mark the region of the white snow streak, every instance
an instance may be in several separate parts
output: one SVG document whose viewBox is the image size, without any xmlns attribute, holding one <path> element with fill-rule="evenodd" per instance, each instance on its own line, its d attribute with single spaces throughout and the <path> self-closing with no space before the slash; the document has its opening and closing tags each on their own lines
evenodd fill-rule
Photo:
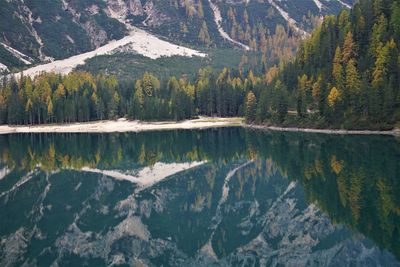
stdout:
<svg viewBox="0 0 400 267">
<path fill-rule="evenodd" d="M 40 46 L 38 52 L 39 52 L 39 56 L 41 60 L 49 61 L 53 61 L 54 59 L 53 57 L 49 57 L 44 54 L 43 51 L 44 45 L 43 41 L 39 35 L 36 30 L 33 26 L 32 19 L 32 13 L 30 13 L 29 17 L 29 21 L 31 25 L 31 29 L 30 31 L 33 37 L 35 38 L 39 45 Z"/>
<path fill-rule="evenodd" d="M 35 172 L 31 171 L 33 172 L 30 172 L 24 176 L 10 189 L 1 193 L 0 194 L 0 198 L 14 191 L 29 181 L 34 177 Z"/>
<path fill-rule="evenodd" d="M 29 62 L 32 61 L 34 61 L 33 59 L 26 55 L 11 47 L 1 42 L 0 43 L 6 50 L 7 50 L 14 55 L 14 56 L 27 65 L 29 65 L 33 63 Z M 25 58 L 29 59 L 30 60 L 30 61 L 25 59 Z"/>
<path fill-rule="evenodd" d="M 214 20 L 217 25 L 218 30 L 222 38 L 248 51 L 249 49 L 250 51 L 250 47 L 244 44 L 232 39 L 224 30 L 221 24 L 222 18 L 221 13 L 217 5 L 212 2 L 212 0 L 208 0 L 213 11 L 214 15 Z"/>
<path fill-rule="evenodd" d="M 8 175 L 11 171 L 11 170 L 6 167 L 2 168 L 4 169 L 0 169 L 0 180 L 1 180 Z"/>
<path fill-rule="evenodd" d="M 352 6 L 340 0 L 337 0 L 339 3 L 349 9 L 353 8 L 352 7 Z"/>
<path fill-rule="evenodd" d="M 207 55 L 198 51 L 177 45 L 168 42 L 160 39 L 150 34 L 143 30 L 136 28 L 134 28 L 128 36 L 116 41 L 114 40 L 105 45 L 100 47 L 93 51 L 73 56 L 67 59 L 59 60 L 46 64 L 41 65 L 25 70 L 24 74 L 32 77 L 44 72 L 54 72 L 64 74 L 66 74 L 70 72 L 77 66 L 85 63 L 85 60 L 101 55 L 112 54 L 117 49 L 123 46 L 129 45 L 132 50 L 137 53 L 152 59 L 156 59 L 162 57 L 168 57 L 176 55 L 191 57 L 195 56 L 204 57 Z"/>
<path fill-rule="evenodd" d="M 297 21 L 290 17 L 291 16 L 287 13 L 289 12 L 284 11 L 279 5 L 274 2 L 274 0 L 268 0 L 268 1 L 280 14 L 288 23 L 290 27 L 291 27 L 296 31 L 302 35 L 304 37 L 309 36 L 309 34 L 305 31 L 301 29 L 297 26 Z"/>
<path fill-rule="evenodd" d="M 322 5 L 323 6 L 321 2 L 318 0 L 313 0 L 317 7 L 318 7 L 319 11 L 323 10 L 322 9 Z"/>
<path fill-rule="evenodd" d="M 225 202 L 229 194 L 229 183 L 232 177 L 241 169 L 242 169 L 254 161 L 249 161 L 245 163 L 234 169 L 229 172 L 225 178 L 223 187 L 222 191 L 222 195 L 219 201 L 218 206 L 219 207 Z"/>
<path fill-rule="evenodd" d="M 1 63 L 0 64 L 0 73 L 4 71 L 7 72 L 8 71 L 8 67 L 5 65 Z"/>
<path fill-rule="evenodd" d="M 215 232 L 215 231 L 221 222 L 222 220 L 222 206 L 226 201 L 228 197 L 229 193 L 229 183 L 232 177 L 240 170 L 244 168 L 250 164 L 254 162 L 252 160 L 245 163 L 230 171 L 227 175 L 224 180 L 224 184 L 222 190 L 222 194 L 217 206 L 216 211 L 216 213 L 211 220 L 212 222 L 211 226 L 212 232 L 207 242 L 200 250 L 200 252 L 208 255 L 214 258 L 215 259 L 217 259 L 217 257 L 212 246 L 211 242 L 214 236 Z"/>
<path fill-rule="evenodd" d="M 140 187 L 145 188 L 150 186 L 161 181 L 170 176 L 183 171 L 199 166 L 206 163 L 207 162 L 203 161 L 199 162 L 183 163 L 171 163 L 173 164 L 158 162 L 151 167 L 145 167 L 137 173 L 133 174 L 127 174 L 117 170 L 102 170 L 85 167 L 80 170 L 93 173 L 99 173 L 104 175 L 110 177 L 114 178 L 118 180 L 126 180 L 133 183 L 138 184 Z"/>
</svg>

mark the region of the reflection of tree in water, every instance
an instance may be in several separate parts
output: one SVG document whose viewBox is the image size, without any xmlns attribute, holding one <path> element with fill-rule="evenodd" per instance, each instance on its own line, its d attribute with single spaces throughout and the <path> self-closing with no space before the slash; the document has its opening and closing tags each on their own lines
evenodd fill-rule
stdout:
<svg viewBox="0 0 400 267">
<path fill-rule="evenodd" d="M 244 150 L 244 144 L 241 139 L 236 138 L 239 130 L 237 127 L 230 129 L 223 129 L 200 131 L 202 134 L 196 134 L 191 131 L 176 131 L 123 134 L 48 134 L 12 135 L 0 136 L 0 149 L 1 161 L 10 168 L 17 168 L 29 171 L 39 168 L 44 171 L 51 171 L 74 168 L 79 170 L 83 167 L 102 168 L 111 168 L 126 167 L 130 164 L 137 164 L 143 166 L 152 166 L 158 161 L 169 162 L 216 160 L 226 161 L 239 157 L 238 151 Z"/>
<path fill-rule="evenodd" d="M 189 231 L 187 224 L 203 226 L 212 219 L 221 191 L 223 178 L 232 167 L 232 162 L 255 161 L 251 165 L 236 173 L 231 185 L 228 202 L 246 205 L 245 210 L 251 210 L 250 199 L 265 200 L 265 188 L 271 178 L 277 173 L 292 180 L 300 181 L 309 203 L 316 203 L 319 208 L 330 216 L 333 222 L 343 223 L 362 233 L 376 242 L 380 247 L 388 249 L 400 259 L 400 145 L 394 138 L 367 136 L 337 136 L 294 133 L 270 133 L 232 128 L 232 129 L 196 131 L 178 131 L 124 134 L 78 134 L 14 135 L 0 136 L 0 145 L 1 165 L 13 170 L 21 177 L 28 172 L 38 170 L 48 172 L 64 169 L 78 169 L 85 167 L 104 169 L 131 169 L 142 166 L 152 166 L 157 162 L 207 161 L 213 164 L 192 171 L 190 176 L 180 176 L 168 182 L 171 188 L 181 188 L 180 192 L 188 192 L 171 204 L 171 215 L 176 210 L 175 216 L 185 218 L 183 221 L 170 220 L 171 230 L 178 239 L 175 241 L 189 252 L 198 250 L 209 236 L 209 229 L 205 228 L 198 237 Z M 236 235 L 243 216 L 231 210 L 226 213 L 228 221 L 222 221 L 220 226 L 215 229 L 216 240 L 213 246 L 219 256 L 228 254 L 239 244 L 245 243 L 248 239 Z M 270 192 L 280 193 L 284 188 L 275 188 Z M 153 219 L 166 220 L 153 214 Z M 248 225 L 256 223 L 249 218 Z M 191 244 L 188 238 L 198 240 Z M 251 231 L 245 236 L 254 237 Z M 45 181 L 45 175 L 37 181 Z M 265 210 L 267 206 L 259 208 Z M 242 224 L 243 229 L 247 226 Z"/>
<path fill-rule="evenodd" d="M 381 247 L 388 248 L 400 259 L 400 144 L 396 139 L 389 137 L 363 136 L 339 136 L 281 133 L 264 134 L 260 133 L 252 135 L 249 139 L 255 147 L 260 147 L 259 152 L 262 156 L 270 156 L 282 169 L 287 171 L 290 179 L 299 180 L 303 186 L 309 202 L 316 202 L 320 208 L 328 214 L 334 222 L 343 223 L 359 231 L 372 239 Z"/>
</svg>

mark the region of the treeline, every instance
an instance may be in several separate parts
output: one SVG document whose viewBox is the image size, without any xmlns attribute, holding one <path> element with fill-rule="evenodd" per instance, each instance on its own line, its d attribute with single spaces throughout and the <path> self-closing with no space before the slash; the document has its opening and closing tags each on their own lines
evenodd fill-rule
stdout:
<svg viewBox="0 0 400 267">
<path fill-rule="evenodd" d="M 24 125 L 31 124 L 84 122 L 95 120 L 113 119 L 121 117 L 143 120 L 181 120 L 191 118 L 198 115 L 219 116 L 242 116 L 244 99 L 248 92 L 259 88 L 262 84 L 259 79 L 250 71 L 245 75 L 239 72 L 234 72 L 226 68 L 217 73 L 208 68 L 199 69 L 198 75 L 193 81 L 185 77 L 178 78 L 174 77 L 161 81 L 153 74 L 145 73 L 142 78 L 132 82 L 120 82 L 113 76 L 98 75 L 94 76 L 86 72 L 74 72 L 67 75 L 62 75 L 51 73 L 44 73 L 34 78 L 23 76 L 17 80 L 13 78 L 9 81 L 4 81 L 4 85 L 0 89 L 0 123 Z"/>
<path fill-rule="evenodd" d="M 400 1 L 378 0 L 360 0 L 351 11 L 344 10 L 337 16 L 326 17 L 321 27 L 315 30 L 310 38 L 303 43 L 300 47 L 295 60 L 287 65 L 281 73 L 271 72 L 275 77 L 269 85 L 261 91 L 249 96 L 247 100 L 250 112 L 247 120 L 260 123 L 272 121 L 277 124 L 310 127 L 368 128 L 390 128 L 400 120 L 400 5 Z M 276 116 L 270 111 L 279 105 L 280 115 Z M 273 99 L 279 95 L 278 102 Z M 288 108 L 291 112 L 287 115 Z"/>
<path fill-rule="evenodd" d="M 285 65 L 281 64 L 268 69 L 261 67 L 256 74 L 240 66 L 237 70 L 224 69 L 218 73 L 209 68 L 201 68 L 193 79 L 186 77 L 171 77 L 161 80 L 152 74 L 146 72 L 142 78 L 135 81 L 118 81 L 115 77 L 100 75 L 94 76 L 86 72 L 76 72 L 68 75 L 42 74 L 33 80 L 28 77 L 22 77 L 18 80 L 6 81 L 0 89 L 0 123 L 17 124 L 65 123 L 126 117 L 131 119 L 150 120 L 182 120 L 200 115 L 217 116 L 245 116 L 248 123 L 265 123 L 284 126 L 327 128 L 370 129 L 390 129 L 400 121 L 400 1 L 378 0 L 362 0 L 357 3 L 351 11 L 344 10 L 337 16 L 326 17 L 321 27 L 315 30 L 311 37 L 301 45 L 295 59 Z M 248 58 L 244 55 L 241 64 L 246 65 Z"/>
</svg>

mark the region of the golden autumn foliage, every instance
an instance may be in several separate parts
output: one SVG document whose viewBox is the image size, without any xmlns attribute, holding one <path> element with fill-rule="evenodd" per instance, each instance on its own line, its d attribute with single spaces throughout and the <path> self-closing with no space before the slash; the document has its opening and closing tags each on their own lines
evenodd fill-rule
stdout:
<svg viewBox="0 0 400 267">
<path fill-rule="evenodd" d="M 328 96 L 328 104 L 330 107 L 334 107 L 341 99 L 340 97 L 341 97 L 340 93 L 337 89 L 336 87 L 332 87 Z"/>
<path fill-rule="evenodd" d="M 334 173 L 339 174 L 342 170 L 344 166 L 344 162 L 342 161 L 338 161 L 336 157 L 336 155 L 332 155 L 331 157 L 330 164 L 331 168 Z"/>
</svg>

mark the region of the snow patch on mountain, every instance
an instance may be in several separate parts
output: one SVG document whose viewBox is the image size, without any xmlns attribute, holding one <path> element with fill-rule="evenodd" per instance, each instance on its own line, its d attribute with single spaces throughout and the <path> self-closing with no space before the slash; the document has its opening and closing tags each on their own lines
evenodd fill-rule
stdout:
<svg viewBox="0 0 400 267">
<path fill-rule="evenodd" d="M 39 45 L 39 50 L 38 48 L 39 56 L 40 60 L 45 61 L 52 61 L 55 59 L 54 58 L 46 56 L 43 51 L 44 45 L 43 41 L 34 27 L 32 23 L 36 21 L 33 18 L 33 14 L 29 7 L 25 4 L 22 8 L 26 14 L 27 19 L 23 16 L 19 15 L 20 19 L 24 21 L 26 21 L 27 28 L 30 33 L 35 39 L 36 41 Z M 38 17 L 37 21 L 41 22 L 41 21 L 40 17 Z"/>
<path fill-rule="evenodd" d="M 222 207 L 223 205 L 226 201 L 228 197 L 229 193 L 229 185 L 230 181 L 235 174 L 240 170 L 246 167 L 250 164 L 254 162 L 252 161 L 248 161 L 232 170 L 227 174 L 224 180 L 224 182 L 222 190 L 222 194 L 218 202 L 218 207 L 217 205 L 216 213 L 212 219 L 212 223 L 210 227 L 213 230 L 208 240 L 203 246 L 200 250 L 199 252 L 204 255 L 204 254 L 213 258 L 213 259 L 217 259 L 217 257 L 213 248 L 212 243 L 212 241 L 213 237 L 214 239 L 215 231 L 218 227 L 222 221 L 223 217 Z"/>
<path fill-rule="evenodd" d="M 7 66 L 1 63 L 0 64 L 0 72 L 8 72 L 9 71 Z"/>
<path fill-rule="evenodd" d="M 201 165 L 207 162 L 204 161 L 199 162 L 181 163 L 170 164 L 166 163 L 158 162 L 151 167 L 146 167 L 142 169 L 138 172 L 134 174 L 124 173 L 117 170 L 102 170 L 85 167 L 80 170 L 93 173 L 99 173 L 109 177 L 112 177 L 118 180 L 126 180 L 133 183 L 138 184 L 141 188 L 146 188 L 150 186 L 163 180 L 168 177 L 178 173 Z"/>
<path fill-rule="evenodd" d="M 0 198 L 16 190 L 23 185 L 32 179 L 36 173 L 37 172 L 31 171 L 33 172 L 30 172 L 21 178 L 13 187 L 8 190 L 4 191 L 0 193 Z"/>
<path fill-rule="evenodd" d="M 288 23 L 290 27 L 291 27 L 302 36 L 306 37 L 307 36 L 310 34 L 301 29 L 297 26 L 297 21 L 294 19 L 290 17 L 289 13 L 282 9 L 275 1 L 276 0 L 268 0 L 268 1 L 280 14 Z"/>
<path fill-rule="evenodd" d="M 318 0 L 313 0 L 317 7 L 318 7 L 319 11 L 321 11 L 323 6 L 321 2 Z"/>
<path fill-rule="evenodd" d="M 337 0 L 339 3 L 349 9 L 353 8 L 352 7 L 352 6 L 340 0 Z"/>
<path fill-rule="evenodd" d="M 9 168 L 5 167 L 1 169 L 0 170 L 0 180 L 1 180 L 8 175 L 11 171 Z"/>
<path fill-rule="evenodd" d="M 222 38 L 248 51 L 249 49 L 250 51 L 250 47 L 244 44 L 232 39 L 224 30 L 221 24 L 222 18 L 221 13 L 217 5 L 212 2 L 212 0 L 208 0 L 211 8 L 214 14 L 214 20 L 217 25 L 218 30 Z"/>
<path fill-rule="evenodd" d="M 0 43 L 6 50 L 7 50 L 11 53 L 22 62 L 27 65 L 31 65 L 34 60 L 28 56 L 13 48 L 1 42 Z"/>
<path fill-rule="evenodd" d="M 118 51 L 121 47 L 129 45 L 131 49 L 131 52 L 137 53 L 149 58 L 154 59 L 162 57 L 180 56 L 193 57 L 195 56 L 200 57 L 206 57 L 206 54 L 192 49 L 170 43 L 150 34 L 142 29 L 134 28 L 129 35 L 119 40 L 112 41 L 107 44 L 96 49 L 96 50 L 70 57 L 66 59 L 54 61 L 50 63 L 41 65 L 25 70 L 24 74 L 32 77 L 44 72 L 52 72 L 66 74 L 72 71 L 77 66 L 85 63 L 85 60 L 101 55 L 113 54 Z"/>
</svg>

